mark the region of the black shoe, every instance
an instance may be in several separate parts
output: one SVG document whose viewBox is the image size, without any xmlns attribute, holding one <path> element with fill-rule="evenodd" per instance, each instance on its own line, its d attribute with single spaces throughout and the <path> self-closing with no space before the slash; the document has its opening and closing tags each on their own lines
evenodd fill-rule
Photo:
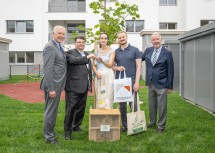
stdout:
<svg viewBox="0 0 215 153">
<path fill-rule="evenodd" d="M 157 125 L 152 123 L 147 123 L 147 128 L 155 127 Z"/>
<path fill-rule="evenodd" d="M 81 132 L 82 131 L 80 127 L 76 127 L 78 128 L 73 128 L 73 131 L 76 132 Z"/>
<path fill-rule="evenodd" d="M 71 140 L 71 135 L 67 134 L 69 135 L 65 135 L 65 140 Z"/>
<path fill-rule="evenodd" d="M 127 132 L 127 128 L 126 127 L 122 127 L 120 131 L 123 132 Z"/>
<path fill-rule="evenodd" d="M 159 127 L 156 131 L 158 132 L 156 133 L 163 133 L 164 131 L 164 129 L 159 129 Z"/>
<path fill-rule="evenodd" d="M 58 142 L 55 138 L 54 140 L 46 140 L 46 143 L 53 144 L 58 144 Z"/>
</svg>

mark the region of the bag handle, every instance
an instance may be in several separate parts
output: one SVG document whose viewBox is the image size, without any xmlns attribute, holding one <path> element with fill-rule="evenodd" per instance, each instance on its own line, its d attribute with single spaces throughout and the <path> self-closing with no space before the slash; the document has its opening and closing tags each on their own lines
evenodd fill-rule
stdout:
<svg viewBox="0 0 215 153">
<path fill-rule="evenodd" d="M 121 75 L 122 71 L 120 71 L 119 74 L 119 78 L 117 79 L 121 79 Z M 123 70 L 124 74 L 124 78 L 128 78 L 126 76 L 125 70 Z"/>
<path fill-rule="evenodd" d="M 137 110 L 138 111 L 140 111 L 139 96 L 138 92 L 136 92 L 134 91 L 133 95 L 132 108 L 132 112 L 134 112 L 134 106 L 136 100 Z"/>
</svg>

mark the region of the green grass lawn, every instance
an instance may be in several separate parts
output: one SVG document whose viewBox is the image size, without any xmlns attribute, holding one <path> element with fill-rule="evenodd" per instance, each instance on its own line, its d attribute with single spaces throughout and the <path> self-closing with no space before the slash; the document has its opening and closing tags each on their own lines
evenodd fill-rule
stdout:
<svg viewBox="0 0 215 153">
<path fill-rule="evenodd" d="M 41 77 L 40 77 L 36 75 L 35 76 L 31 75 L 32 76 L 28 75 L 30 76 L 24 75 L 12 75 L 10 79 L 2 81 L 1 79 L 0 84 L 14 83 L 29 82 L 36 82 L 41 81 Z"/>
<path fill-rule="evenodd" d="M 29 104 L 0 95 L 0 152 L 5 153 L 41 152 L 52 153 L 54 152 L 59 153 L 69 152 L 74 153 L 81 153 L 85 152 L 90 153 L 132 153 L 130 152 L 144 153 L 211 153 L 215 151 L 215 117 L 211 114 L 198 107 L 186 102 L 175 92 L 169 95 L 168 104 L 168 113 L 167 126 L 163 134 L 156 133 L 155 128 L 149 129 L 147 131 L 134 136 L 128 136 L 124 133 L 121 133 L 121 138 L 119 141 L 111 142 L 92 142 L 88 140 L 88 129 L 89 109 L 93 104 L 93 96 L 88 97 L 87 106 L 83 123 L 81 127 L 83 131 L 80 133 L 73 133 L 71 142 L 64 140 L 64 132 L 63 128 L 65 104 L 63 100 L 60 104 L 57 121 L 55 128 L 56 134 L 59 144 L 55 145 L 45 143 L 42 135 L 44 104 Z M 147 89 L 145 88 L 140 90 L 140 100 L 144 102 L 141 106 L 141 109 L 145 111 L 147 122 L 148 120 L 148 110 Z"/>
</svg>

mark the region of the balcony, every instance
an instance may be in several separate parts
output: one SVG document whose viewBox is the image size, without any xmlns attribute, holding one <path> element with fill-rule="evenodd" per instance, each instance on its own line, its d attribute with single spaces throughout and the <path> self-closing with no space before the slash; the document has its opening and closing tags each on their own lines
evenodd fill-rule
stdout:
<svg viewBox="0 0 215 153">
<path fill-rule="evenodd" d="M 86 1 L 58 1 L 54 0 L 56 1 L 50 1 L 49 4 L 49 12 L 86 12 Z"/>
</svg>

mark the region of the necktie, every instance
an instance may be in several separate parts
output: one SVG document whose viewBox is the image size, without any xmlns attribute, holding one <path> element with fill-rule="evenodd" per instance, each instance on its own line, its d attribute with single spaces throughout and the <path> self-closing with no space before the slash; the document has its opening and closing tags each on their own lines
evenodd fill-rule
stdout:
<svg viewBox="0 0 215 153">
<path fill-rule="evenodd" d="M 152 65 L 154 66 L 157 60 L 157 58 L 158 50 L 155 50 L 154 53 L 152 60 Z"/>
<path fill-rule="evenodd" d="M 59 43 L 59 47 L 62 53 L 64 54 L 64 51 L 61 45 Z"/>
<path fill-rule="evenodd" d="M 65 60 L 66 58 L 65 57 L 64 50 L 60 44 L 59 45 L 60 50 L 62 53 Z"/>
</svg>

